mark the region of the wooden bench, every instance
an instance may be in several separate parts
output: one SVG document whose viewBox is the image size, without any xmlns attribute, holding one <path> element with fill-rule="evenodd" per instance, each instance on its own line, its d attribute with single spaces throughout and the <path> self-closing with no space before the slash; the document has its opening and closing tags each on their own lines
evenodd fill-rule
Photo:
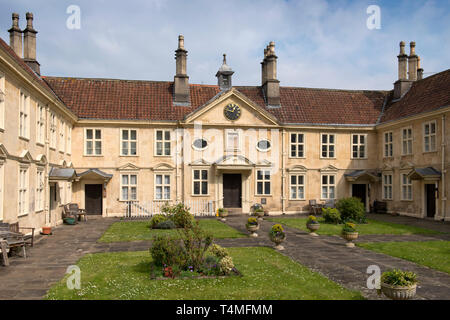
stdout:
<svg viewBox="0 0 450 320">
<path fill-rule="evenodd" d="M 71 212 L 75 212 L 78 217 L 78 219 L 80 222 L 82 217 L 83 219 L 83 221 L 87 221 L 87 214 L 85 210 L 80 208 L 79 207 L 77 203 L 69 203 L 68 205 L 70 213 Z"/>
<path fill-rule="evenodd" d="M 22 248 L 23 256 L 26 259 L 26 242 L 23 234 L 10 231 L 10 224 L 6 223 L 0 223 L 0 247 L 2 251 L 2 256 L 4 265 L 9 265 L 7 253 L 8 249 L 9 249 L 10 254 L 12 249 L 18 248 Z"/>
<path fill-rule="evenodd" d="M 31 227 L 21 227 L 19 226 L 19 222 L 15 222 L 17 223 L 10 224 L 10 231 L 16 233 L 22 234 L 24 239 L 28 245 L 29 244 L 32 248 L 34 244 L 34 238 L 35 228 Z M 31 232 L 27 233 L 23 232 L 23 230 L 28 230 Z"/>
</svg>

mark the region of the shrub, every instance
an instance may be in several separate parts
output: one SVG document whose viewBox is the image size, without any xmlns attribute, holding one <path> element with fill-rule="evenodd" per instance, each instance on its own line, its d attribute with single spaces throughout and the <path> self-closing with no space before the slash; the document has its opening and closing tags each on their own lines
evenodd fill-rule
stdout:
<svg viewBox="0 0 450 320">
<path fill-rule="evenodd" d="M 335 208 L 322 208 L 323 217 L 325 222 L 327 223 L 338 224 L 341 222 L 341 216 L 339 211 Z"/>
<path fill-rule="evenodd" d="M 208 275 L 219 275 L 220 273 L 220 259 L 214 256 L 207 256 L 203 265 L 200 270 L 203 274 Z"/>
<path fill-rule="evenodd" d="M 186 255 L 185 251 L 178 240 L 167 236 L 157 236 L 153 238 L 152 248 L 151 246 L 150 251 L 153 260 L 155 265 L 162 266 L 176 266 L 174 265 L 183 266 L 186 264 Z"/>
<path fill-rule="evenodd" d="M 417 283 L 417 276 L 414 272 L 404 271 L 395 269 L 391 271 L 384 272 L 381 277 L 381 282 L 385 283 L 389 285 L 398 286 L 409 286 Z"/>
<path fill-rule="evenodd" d="M 336 205 L 337 208 L 340 213 L 342 221 L 347 221 L 352 220 L 358 223 L 365 223 L 366 221 L 365 213 L 365 209 L 364 205 L 359 198 L 353 197 L 349 198 L 344 198 L 339 200 Z"/>
<path fill-rule="evenodd" d="M 179 203 L 175 205 L 167 205 L 169 204 L 164 205 L 161 209 L 162 212 L 167 215 L 169 219 L 173 221 L 177 228 L 181 228 L 190 227 L 192 226 L 194 220 L 193 215 L 190 214 L 189 209 L 190 208 L 186 207 L 183 203 Z"/>
<path fill-rule="evenodd" d="M 354 223 L 350 222 L 346 222 L 343 227 L 342 229 L 342 233 L 352 233 L 357 232 L 356 227 L 356 225 Z"/>
<path fill-rule="evenodd" d="M 318 222 L 316 217 L 312 215 L 310 215 L 307 220 L 306 224 L 308 225 L 309 224 L 317 224 L 320 222 Z"/>
<path fill-rule="evenodd" d="M 194 268 L 194 270 L 199 270 L 202 265 L 203 265 L 204 261 L 205 254 L 211 245 L 213 240 L 212 234 L 201 229 L 197 221 L 190 228 L 186 227 L 181 231 L 179 231 L 184 247 L 186 253 L 188 264 Z"/>
<path fill-rule="evenodd" d="M 176 226 L 172 220 L 166 220 L 157 224 L 154 228 L 157 229 L 175 229 L 176 227 Z"/>
<path fill-rule="evenodd" d="M 212 244 L 209 249 L 209 252 L 215 256 L 216 257 L 220 259 L 225 257 L 229 255 L 228 251 L 224 248 L 219 245 L 215 244 Z"/>
<path fill-rule="evenodd" d="M 167 216 L 161 214 L 157 214 L 153 216 L 150 221 L 150 228 L 154 228 L 160 223 L 167 220 L 168 219 Z"/>
<path fill-rule="evenodd" d="M 219 263 L 219 267 L 221 272 L 226 275 L 231 273 L 235 267 L 232 258 L 229 256 L 225 256 L 227 257 L 222 258 Z"/>
</svg>

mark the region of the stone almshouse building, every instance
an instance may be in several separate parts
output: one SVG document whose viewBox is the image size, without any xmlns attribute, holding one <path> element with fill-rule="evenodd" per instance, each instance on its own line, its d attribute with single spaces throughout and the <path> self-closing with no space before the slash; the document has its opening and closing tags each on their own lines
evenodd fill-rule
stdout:
<svg viewBox="0 0 450 320">
<path fill-rule="evenodd" d="M 409 55 L 405 51 L 405 44 L 401 41 L 398 59 L 398 79 L 390 91 L 319 89 L 281 86 L 277 76 L 277 58 L 273 41 L 266 47 L 261 65 L 261 84 L 257 86 L 232 86 L 232 72 L 225 59 L 217 73 L 218 85 L 190 84 L 187 69 L 187 55 L 183 36 L 179 37 L 176 53 L 176 71 L 173 82 L 50 77 L 41 75 L 36 56 L 36 32 L 33 27 L 33 15 L 27 12 L 27 27 L 21 31 L 18 14 L 13 14 L 9 45 L 0 38 L 0 221 L 36 227 L 61 223 L 62 205 L 74 201 L 91 214 L 121 216 L 132 206 L 144 212 L 156 208 L 164 201 L 182 201 L 200 210 L 206 204 L 212 208 L 227 207 L 236 212 L 248 213 L 253 203 L 261 203 L 272 214 L 309 212 L 309 200 L 320 202 L 350 196 L 361 197 L 368 210 L 375 200 L 387 202 L 389 212 L 419 217 L 450 220 L 449 186 L 450 140 L 450 69 L 424 78 L 415 49 L 415 43 L 411 41 Z"/>
</svg>

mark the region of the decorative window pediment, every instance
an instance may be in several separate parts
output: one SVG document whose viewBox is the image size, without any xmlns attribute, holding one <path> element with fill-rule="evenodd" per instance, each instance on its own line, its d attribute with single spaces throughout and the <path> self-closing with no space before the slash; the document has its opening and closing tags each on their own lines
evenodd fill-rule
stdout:
<svg viewBox="0 0 450 320">
<path fill-rule="evenodd" d="M 156 171 L 171 171 L 175 169 L 172 165 L 166 163 L 162 163 L 157 165 L 151 170 Z"/>
<path fill-rule="evenodd" d="M 9 154 L 5 146 L 1 143 L 0 144 L 0 159 L 5 159 L 7 158 Z"/>
<path fill-rule="evenodd" d="M 39 154 L 36 158 L 36 164 L 44 166 L 45 165 L 48 163 L 46 156 L 43 154 Z"/>
<path fill-rule="evenodd" d="M 302 173 L 307 172 L 307 168 L 301 165 L 298 165 L 294 166 L 291 168 L 287 168 L 288 172 L 297 172 Z"/>
<path fill-rule="evenodd" d="M 252 166 L 255 164 L 245 157 L 241 155 L 228 155 L 221 158 L 218 161 L 214 162 L 218 165 L 239 165 Z"/>
<path fill-rule="evenodd" d="M 25 150 L 21 153 L 20 158 L 19 162 L 20 160 L 20 162 L 29 163 L 33 162 L 33 159 L 29 151 L 27 150 Z"/>
<path fill-rule="evenodd" d="M 325 167 L 321 169 L 320 168 L 320 172 L 337 172 L 338 170 L 338 168 L 332 165 L 329 165 Z"/>
<path fill-rule="evenodd" d="M 119 167 L 119 168 L 116 169 L 119 171 L 137 171 L 141 169 L 135 165 L 131 163 L 128 163 L 124 165 Z"/>
<path fill-rule="evenodd" d="M 199 159 L 194 161 L 189 164 L 191 166 L 209 166 L 212 164 L 203 159 Z"/>
<path fill-rule="evenodd" d="M 408 161 L 401 161 L 400 164 L 400 168 L 401 170 L 412 169 L 414 168 L 414 164 Z"/>
</svg>

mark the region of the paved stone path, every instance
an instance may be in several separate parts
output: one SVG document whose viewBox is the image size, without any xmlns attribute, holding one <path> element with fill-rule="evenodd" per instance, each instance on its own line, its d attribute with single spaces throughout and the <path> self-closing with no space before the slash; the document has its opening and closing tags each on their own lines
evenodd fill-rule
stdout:
<svg viewBox="0 0 450 320">
<path fill-rule="evenodd" d="M 96 242 L 111 224 L 119 220 L 115 218 L 92 218 L 86 223 L 81 223 L 75 226 L 62 225 L 55 228 L 52 236 L 40 237 L 33 248 L 27 249 L 28 258 L 13 258 L 9 267 L 0 267 L 0 299 L 42 299 L 49 288 L 63 277 L 68 266 L 76 263 L 85 254 L 90 253 L 149 250 L 151 241 L 143 241 L 108 243 L 100 243 Z M 382 271 L 394 268 L 407 269 L 418 273 L 420 282 L 417 293 L 417 299 L 450 299 L 450 275 L 400 259 L 360 248 L 346 248 L 344 240 L 336 236 L 325 236 L 313 237 L 300 230 L 286 227 L 287 239 L 284 244 L 285 249 L 281 253 L 342 285 L 347 288 L 360 291 L 368 299 L 383 299 L 383 296 L 378 296 L 375 291 L 366 289 L 367 269 L 369 265 L 378 265 Z M 267 236 L 273 222 L 263 221 L 257 238 L 217 239 L 217 243 L 226 247 L 274 246 Z M 360 237 L 360 242 L 399 241 L 409 241 L 450 240 L 449 235 L 369 235 Z M 246 216 L 227 217 L 226 224 L 244 233 Z M 413 218 L 395 217 L 384 215 L 376 215 L 379 220 L 384 218 L 390 222 L 400 222 L 394 218 L 402 218 L 401 223 L 420 226 L 423 222 Z M 450 224 L 441 224 L 428 220 L 425 227 L 443 232 L 450 232 Z"/>
</svg>

